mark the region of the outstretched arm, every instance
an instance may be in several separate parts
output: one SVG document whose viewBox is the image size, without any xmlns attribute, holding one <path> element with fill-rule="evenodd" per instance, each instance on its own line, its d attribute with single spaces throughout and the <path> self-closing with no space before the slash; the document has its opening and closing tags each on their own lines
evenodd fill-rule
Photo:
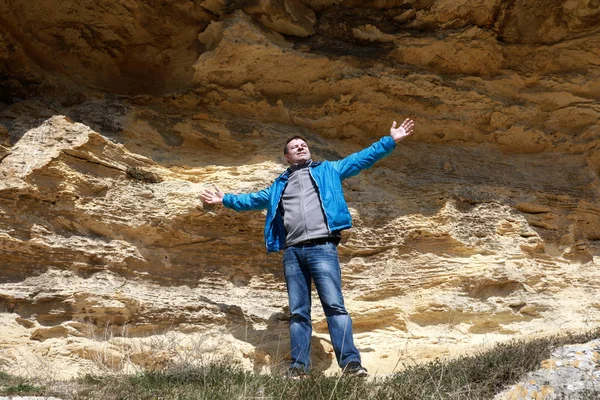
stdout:
<svg viewBox="0 0 600 400">
<path fill-rule="evenodd" d="M 377 142 L 365 149 L 361 151 L 348 156 L 341 160 L 332 163 L 339 173 L 342 180 L 355 175 L 363 170 L 371 167 L 375 162 L 391 153 L 398 142 L 405 138 L 413 133 L 414 123 L 412 120 L 407 118 L 399 127 L 396 127 L 396 120 L 392 125 L 389 136 L 385 136 Z"/>
<path fill-rule="evenodd" d="M 236 211 L 240 211 L 259 210 L 267 208 L 270 188 L 264 189 L 258 192 L 245 194 L 226 194 L 217 187 L 215 186 L 214 190 L 205 189 L 201 192 L 201 200 L 208 204 L 221 204 Z"/>
<path fill-rule="evenodd" d="M 405 138 L 409 136 L 413 133 L 414 121 L 408 118 L 406 118 L 399 127 L 396 127 L 396 121 L 393 121 L 392 127 L 390 129 L 390 135 L 394 140 L 397 143 Z"/>
</svg>

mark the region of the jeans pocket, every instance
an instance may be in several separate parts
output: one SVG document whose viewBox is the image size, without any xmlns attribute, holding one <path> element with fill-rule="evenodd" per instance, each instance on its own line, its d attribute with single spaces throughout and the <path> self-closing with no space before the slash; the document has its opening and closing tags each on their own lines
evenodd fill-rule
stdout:
<svg viewBox="0 0 600 400">
<path fill-rule="evenodd" d="M 334 256 L 333 255 L 337 256 L 338 254 L 337 250 L 337 246 L 333 243 L 332 242 L 328 242 L 320 245 L 322 251 L 326 254 Z"/>
</svg>

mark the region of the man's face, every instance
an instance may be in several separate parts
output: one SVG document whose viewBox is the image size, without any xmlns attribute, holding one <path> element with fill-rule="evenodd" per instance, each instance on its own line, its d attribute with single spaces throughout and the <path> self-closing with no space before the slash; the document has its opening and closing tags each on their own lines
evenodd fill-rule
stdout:
<svg viewBox="0 0 600 400">
<path fill-rule="evenodd" d="M 287 144 L 288 153 L 284 155 L 289 164 L 302 164 L 311 159 L 311 154 L 307 144 L 301 139 L 294 139 Z"/>
</svg>

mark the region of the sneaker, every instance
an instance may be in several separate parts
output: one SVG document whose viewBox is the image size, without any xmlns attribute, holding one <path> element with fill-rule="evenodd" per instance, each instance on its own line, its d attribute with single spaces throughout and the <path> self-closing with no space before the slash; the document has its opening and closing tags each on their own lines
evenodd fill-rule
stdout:
<svg viewBox="0 0 600 400">
<path fill-rule="evenodd" d="M 304 368 L 296 366 L 294 367 L 290 367 L 287 372 L 287 378 L 295 380 L 304 378 L 308 377 L 307 373 L 305 372 Z"/>
<path fill-rule="evenodd" d="M 368 372 L 366 368 L 362 367 L 361 363 L 360 362 L 352 361 L 354 362 L 350 362 L 344 367 L 343 372 L 344 374 L 354 376 L 360 377 L 364 377 L 368 376 Z"/>
</svg>

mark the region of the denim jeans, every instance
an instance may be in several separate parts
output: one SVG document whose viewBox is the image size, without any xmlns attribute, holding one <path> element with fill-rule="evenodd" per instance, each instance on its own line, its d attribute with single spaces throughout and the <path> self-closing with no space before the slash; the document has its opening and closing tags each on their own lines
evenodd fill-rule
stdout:
<svg viewBox="0 0 600 400">
<path fill-rule="evenodd" d="M 307 372 L 310 367 L 310 347 L 312 330 L 311 315 L 311 278 L 314 282 L 327 320 L 331 340 L 339 366 L 343 368 L 351 361 L 360 361 L 360 353 L 353 343 L 352 328 L 352 321 L 345 308 L 341 288 L 341 274 L 336 245 L 331 243 L 292 246 L 285 249 L 283 260 L 284 270 L 288 293 L 290 313 L 291 367 L 298 366 L 304 368 Z"/>
</svg>

